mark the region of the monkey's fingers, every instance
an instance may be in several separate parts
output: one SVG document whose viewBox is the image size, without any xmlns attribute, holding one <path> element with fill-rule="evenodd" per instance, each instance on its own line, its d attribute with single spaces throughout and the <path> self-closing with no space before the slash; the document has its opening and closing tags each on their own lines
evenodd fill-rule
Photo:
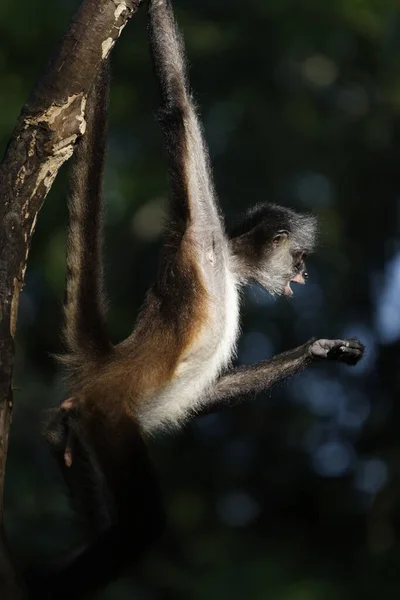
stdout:
<svg viewBox="0 0 400 600">
<path fill-rule="evenodd" d="M 358 340 L 354 339 L 348 340 L 342 340 L 339 344 L 334 346 L 328 353 L 328 358 L 342 362 L 350 366 L 356 365 L 362 357 L 364 353 L 365 347 Z"/>
<path fill-rule="evenodd" d="M 356 339 L 343 340 L 337 339 L 338 340 L 321 339 L 313 342 L 310 347 L 310 352 L 313 357 L 319 359 L 325 359 L 343 362 L 349 365 L 355 365 L 362 358 L 364 351 L 364 346 Z"/>
</svg>

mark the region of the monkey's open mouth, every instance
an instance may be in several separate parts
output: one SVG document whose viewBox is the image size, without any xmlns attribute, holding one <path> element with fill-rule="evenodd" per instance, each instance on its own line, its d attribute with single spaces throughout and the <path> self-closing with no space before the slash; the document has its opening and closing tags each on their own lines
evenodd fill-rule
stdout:
<svg viewBox="0 0 400 600">
<path fill-rule="evenodd" d="M 285 287 L 284 290 L 284 295 L 289 296 L 293 295 L 293 292 L 290 285 L 290 282 L 288 282 Z"/>
<path fill-rule="evenodd" d="M 284 295 L 289 296 L 293 295 L 293 291 L 291 288 L 291 283 L 294 282 L 302 284 L 305 284 L 306 282 L 307 277 L 307 273 L 303 272 L 299 272 L 292 278 L 289 281 L 286 285 L 284 289 Z"/>
</svg>

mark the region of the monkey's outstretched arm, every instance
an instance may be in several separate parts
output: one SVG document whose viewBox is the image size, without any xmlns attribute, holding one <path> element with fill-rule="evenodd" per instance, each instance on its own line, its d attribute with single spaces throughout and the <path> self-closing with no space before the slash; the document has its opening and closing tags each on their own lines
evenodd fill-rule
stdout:
<svg viewBox="0 0 400 600">
<path fill-rule="evenodd" d="M 249 394 L 254 394 L 267 390 L 275 384 L 295 374 L 319 360 L 332 360 L 345 363 L 349 365 L 355 365 L 363 356 L 364 346 L 356 340 L 333 340 L 322 339 L 318 340 L 311 340 L 301 346 L 254 365 L 237 368 L 220 377 L 203 404 L 205 410 L 209 412 L 220 407 L 234 405 L 242 401 Z"/>
</svg>

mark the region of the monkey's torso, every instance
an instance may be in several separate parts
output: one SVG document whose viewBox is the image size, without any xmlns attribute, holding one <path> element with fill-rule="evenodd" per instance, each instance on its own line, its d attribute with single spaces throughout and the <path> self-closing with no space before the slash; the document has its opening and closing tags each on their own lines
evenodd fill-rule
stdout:
<svg viewBox="0 0 400 600">
<path fill-rule="evenodd" d="M 181 355 L 171 379 L 139 405 L 139 422 L 142 429 L 147 433 L 163 427 L 178 426 L 191 414 L 195 413 L 207 396 L 207 392 L 224 368 L 228 366 L 234 353 L 239 329 L 239 296 L 238 283 L 230 265 L 227 244 L 219 261 L 216 261 L 214 252 L 211 268 L 218 273 L 218 286 L 206 285 L 206 296 L 204 300 L 206 308 L 201 327 L 197 329 L 196 317 L 191 325 L 197 330 L 190 344 Z"/>
<path fill-rule="evenodd" d="M 216 244 L 215 239 L 205 240 L 201 247 L 195 250 L 202 256 L 193 256 L 193 244 L 189 245 L 188 264 L 182 276 L 187 278 L 186 287 L 188 291 L 185 299 L 168 306 L 161 291 L 156 288 L 150 291 L 133 334 L 123 342 L 115 347 L 112 356 L 101 367 L 97 365 L 94 373 L 89 373 L 81 388 L 74 391 L 73 395 L 78 396 L 89 414 L 94 410 L 110 417 L 128 413 L 146 436 L 161 428 L 176 427 L 199 408 L 223 369 L 228 366 L 234 353 L 239 329 L 239 296 L 238 281 L 232 268 L 228 244 L 222 233 Z M 174 272 L 174 281 L 181 275 Z M 195 269 L 191 262 L 191 258 L 195 259 Z"/>
</svg>

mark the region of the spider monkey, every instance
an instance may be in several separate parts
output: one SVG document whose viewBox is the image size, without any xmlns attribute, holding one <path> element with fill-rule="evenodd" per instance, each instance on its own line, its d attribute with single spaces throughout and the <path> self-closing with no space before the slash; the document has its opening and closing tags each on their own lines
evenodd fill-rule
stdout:
<svg viewBox="0 0 400 600">
<path fill-rule="evenodd" d="M 70 219 L 67 250 L 68 267 L 64 335 L 67 352 L 61 359 L 68 372 L 68 399 L 50 413 L 47 437 L 55 453 L 77 509 L 87 526 L 90 542 L 67 559 L 40 573 L 36 572 L 27 578 L 30 598 L 80 598 L 108 583 L 134 562 L 162 532 L 164 520 L 159 491 L 146 448 L 145 439 L 158 430 L 180 425 L 196 414 L 233 403 L 265 389 L 320 360 L 332 360 L 354 365 L 361 359 L 365 347 L 356 340 L 311 340 L 299 347 L 252 366 L 231 368 L 239 330 L 239 289 L 250 281 L 257 281 L 272 295 L 292 295 L 291 282 L 306 283 L 305 257 L 314 249 L 316 226 L 315 218 L 274 204 L 262 203 L 249 210 L 237 227 L 227 232 L 214 188 L 208 151 L 188 84 L 183 44 L 169 0 L 148 0 L 148 25 L 151 53 L 163 103 L 158 116 L 163 133 L 171 184 L 169 215 L 156 282 L 148 292 L 132 335 L 113 347 L 107 334 L 103 293 L 101 250 L 102 176 L 104 164 L 107 113 L 108 73 L 103 67 L 87 102 L 87 129 L 76 150 L 72 176 L 72 192 L 69 204 Z"/>
</svg>

